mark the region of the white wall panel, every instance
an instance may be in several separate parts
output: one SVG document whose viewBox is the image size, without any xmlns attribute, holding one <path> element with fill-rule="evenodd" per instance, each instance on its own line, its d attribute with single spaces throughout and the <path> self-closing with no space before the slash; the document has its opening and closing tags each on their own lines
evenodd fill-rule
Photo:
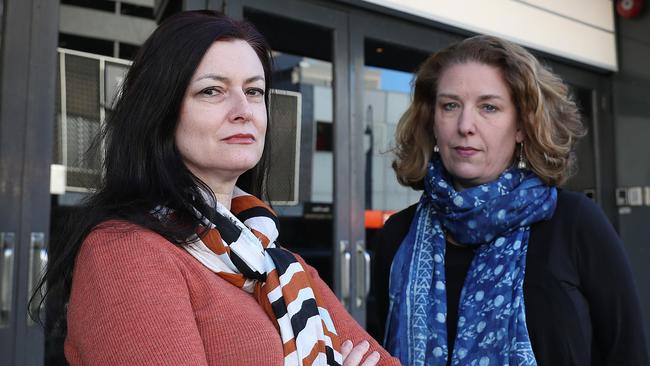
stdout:
<svg viewBox="0 0 650 366">
<path fill-rule="evenodd" d="M 316 151 L 313 156 L 312 183 L 311 202 L 318 202 L 331 203 L 333 195 L 333 156 L 331 152 L 324 152 Z"/>
<path fill-rule="evenodd" d="M 399 120 L 408 107 L 410 103 L 410 98 L 409 94 L 393 92 L 388 92 L 386 104 L 387 108 L 386 115 L 386 122 L 393 124 L 397 124 Z"/>
<path fill-rule="evenodd" d="M 518 0 L 517 1 L 538 7 L 540 10 L 544 10 L 558 14 L 605 30 L 613 33 L 615 29 L 613 6 L 612 0 Z"/>
<path fill-rule="evenodd" d="M 144 6 L 153 8 L 155 6 L 154 1 L 155 0 L 118 0 L 122 3 L 126 3 L 140 6 Z"/>
<path fill-rule="evenodd" d="M 499 36 L 538 50 L 608 70 L 617 70 L 616 44 L 615 35 L 605 13 L 608 8 L 613 19 L 613 6 L 606 7 L 599 3 L 607 0 L 578 0 L 584 6 L 595 6 L 593 15 L 578 15 L 580 7 L 569 5 L 560 5 L 560 1 L 545 1 L 527 0 L 531 3 L 512 0 L 492 0 L 488 1 L 470 0 L 363 0 L 367 2 L 394 9 L 474 32 Z M 544 8 L 530 4 L 547 4 Z M 594 22 L 600 25 L 595 27 Z"/>
<path fill-rule="evenodd" d="M 332 89 L 329 87 L 318 86 L 314 86 L 314 117 L 316 121 L 323 122 L 333 122 L 333 100 Z"/>
</svg>

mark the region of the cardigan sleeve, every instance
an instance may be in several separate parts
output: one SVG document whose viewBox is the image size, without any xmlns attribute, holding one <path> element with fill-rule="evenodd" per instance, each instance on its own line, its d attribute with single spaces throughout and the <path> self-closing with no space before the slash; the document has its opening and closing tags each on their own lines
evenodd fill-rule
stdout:
<svg viewBox="0 0 650 366">
<path fill-rule="evenodd" d="M 589 303 L 593 332 L 593 348 L 592 357 L 602 360 L 603 365 L 649 365 L 639 300 L 630 267 L 621 240 L 599 207 L 587 198 L 582 198 L 576 208 L 576 222 L 573 240 L 579 245 L 576 249 L 577 262 L 580 279 L 580 285 Z"/>
<path fill-rule="evenodd" d="M 195 321 L 188 288 L 183 273 L 168 251 L 161 247 L 161 237 L 135 228 L 130 232 L 94 232 L 85 241 L 76 260 L 68 313 L 68 338 L 66 342 L 66 356 L 71 364 L 96 365 L 177 365 L 181 364 L 207 365 L 203 344 Z"/>
<path fill-rule="evenodd" d="M 373 351 L 377 351 L 380 355 L 380 360 L 378 364 L 383 366 L 400 365 L 399 360 L 393 357 L 376 342 L 357 322 L 348 312 L 328 286 L 320 277 L 314 268 L 306 264 L 302 258 L 298 257 L 310 275 L 313 285 L 323 300 L 329 312 L 342 344 L 345 340 L 351 340 L 355 346 L 364 340 L 368 341 L 370 345 L 369 351 L 365 354 L 370 355 Z"/>
<path fill-rule="evenodd" d="M 390 238 L 390 233 L 382 229 L 374 238 L 375 248 L 373 260 L 372 275 L 372 290 L 374 291 L 375 299 L 374 310 L 371 315 L 372 329 L 369 330 L 378 341 L 383 342 L 384 339 L 386 320 L 389 308 L 389 283 L 391 266 L 394 253 L 390 248 L 394 247 L 395 243 L 399 243 L 401 239 Z M 392 226 L 384 226 L 388 229 Z"/>
<path fill-rule="evenodd" d="M 369 330 L 372 334 L 379 342 L 383 342 L 387 317 L 389 308 L 389 287 L 392 262 L 404 238 L 407 234 L 416 211 L 417 203 L 391 216 L 386 222 L 383 228 L 378 231 L 372 241 L 369 240 L 369 245 L 373 249 L 372 278 L 371 276 L 372 284 L 371 291 L 374 295 L 375 301 L 373 310 L 369 315 Z"/>
</svg>

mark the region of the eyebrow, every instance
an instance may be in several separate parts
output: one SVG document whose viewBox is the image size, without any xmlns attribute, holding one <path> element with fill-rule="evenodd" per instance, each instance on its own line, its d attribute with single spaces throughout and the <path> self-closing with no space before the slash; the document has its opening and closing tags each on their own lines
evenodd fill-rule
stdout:
<svg viewBox="0 0 650 366">
<path fill-rule="evenodd" d="M 210 74 L 206 74 L 194 80 L 194 82 L 197 82 L 205 79 L 209 79 L 226 83 L 228 83 L 230 78 L 216 74 Z M 264 77 L 260 75 L 256 75 L 245 80 L 245 83 L 251 83 L 257 81 L 265 81 Z"/>
<path fill-rule="evenodd" d="M 502 96 L 494 94 L 485 94 L 487 95 L 482 95 L 478 98 L 480 101 L 494 99 L 498 99 L 505 100 Z M 443 97 L 444 97 L 455 100 L 459 100 L 461 99 L 458 95 L 443 93 L 441 93 L 437 95 L 438 98 Z"/>
</svg>

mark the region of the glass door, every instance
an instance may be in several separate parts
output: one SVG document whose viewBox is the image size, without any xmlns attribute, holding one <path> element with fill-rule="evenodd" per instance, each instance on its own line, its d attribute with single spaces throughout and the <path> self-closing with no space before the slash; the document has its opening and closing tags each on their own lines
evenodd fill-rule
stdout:
<svg viewBox="0 0 650 366">
<path fill-rule="evenodd" d="M 351 258 L 349 241 L 350 231 L 350 193 L 348 179 L 350 166 L 349 107 L 347 60 L 347 19 L 345 13 L 333 9 L 304 2 L 287 0 L 283 1 L 252 1 L 228 2 L 226 9 L 229 15 L 251 21 L 268 40 L 274 53 L 273 87 L 275 91 L 271 98 L 271 148 L 272 160 L 269 178 L 269 190 L 271 202 L 280 220 L 280 243 L 303 257 L 308 263 L 316 268 L 323 279 L 331 287 L 346 306 L 350 304 L 350 288 Z M 285 103 L 291 98 L 295 98 L 293 103 Z"/>
</svg>

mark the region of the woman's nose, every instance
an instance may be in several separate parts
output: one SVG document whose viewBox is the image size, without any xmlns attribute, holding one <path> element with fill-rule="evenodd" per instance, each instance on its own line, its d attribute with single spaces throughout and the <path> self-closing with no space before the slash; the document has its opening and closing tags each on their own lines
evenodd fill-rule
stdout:
<svg viewBox="0 0 650 366">
<path fill-rule="evenodd" d="M 458 132 L 462 135 L 470 135 L 475 133 L 476 129 L 476 117 L 473 112 L 470 108 L 464 107 L 458 117 Z"/>
<path fill-rule="evenodd" d="M 231 101 L 229 119 L 233 122 L 246 122 L 252 119 L 252 110 L 249 102 L 244 92 L 231 95 Z"/>
</svg>

